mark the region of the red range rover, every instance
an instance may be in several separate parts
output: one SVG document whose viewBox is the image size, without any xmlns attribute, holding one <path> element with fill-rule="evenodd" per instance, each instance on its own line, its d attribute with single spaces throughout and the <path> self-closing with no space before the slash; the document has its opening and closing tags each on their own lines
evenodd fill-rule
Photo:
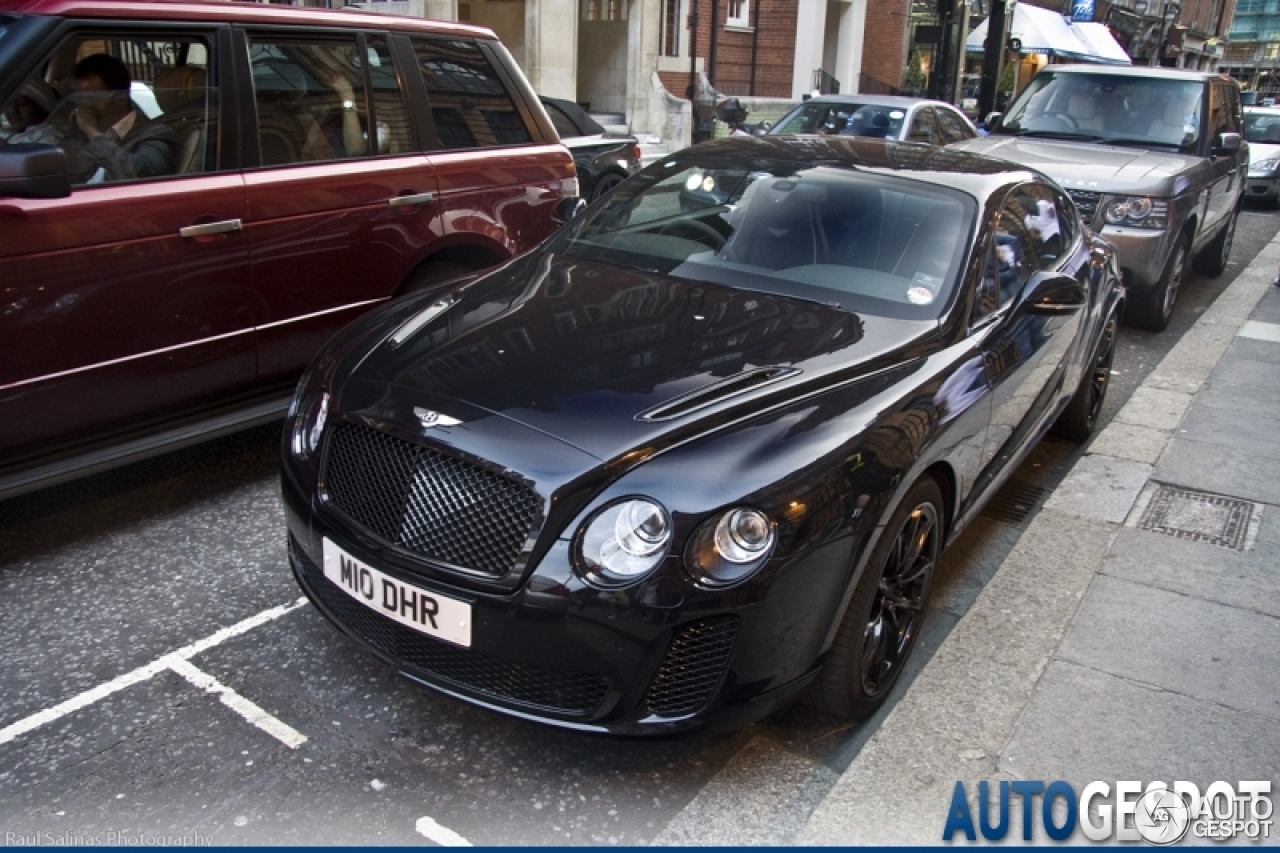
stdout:
<svg viewBox="0 0 1280 853">
<path fill-rule="evenodd" d="M 0 494 L 10 495 L 184 443 L 280 417 L 298 374 L 321 344 L 348 321 L 386 299 L 505 261 L 541 241 L 578 194 L 573 162 L 519 68 L 492 33 L 481 28 L 366 13 L 227 3 L 34 0 L 0 12 Z"/>
</svg>

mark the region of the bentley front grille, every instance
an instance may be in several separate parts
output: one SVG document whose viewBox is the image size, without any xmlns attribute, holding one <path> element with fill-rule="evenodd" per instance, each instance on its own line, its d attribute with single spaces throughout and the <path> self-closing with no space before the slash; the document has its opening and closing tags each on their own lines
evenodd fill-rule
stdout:
<svg viewBox="0 0 1280 853">
<path fill-rule="evenodd" d="M 431 559 L 498 578 L 510 572 L 541 515 L 542 501 L 532 489 L 507 474 L 499 474 L 425 446 L 414 444 L 367 426 L 340 422 L 332 429 L 325 473 L 326 493 L 332 505 L 357 524 L 384 541 Z"/>
</svg>

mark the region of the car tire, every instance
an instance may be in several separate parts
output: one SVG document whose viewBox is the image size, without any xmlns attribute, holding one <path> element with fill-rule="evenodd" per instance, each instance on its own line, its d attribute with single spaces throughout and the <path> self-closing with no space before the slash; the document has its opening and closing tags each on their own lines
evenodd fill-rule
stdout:
<svg viewBox="0 0 1280 853">
<path fill-rule="evenodd" d="M 607 172 L 598 178 L 591 192 L 589 202 L 594 202 L 605 195 L 622 182 L 626 177 L 616 172 Z"/>
<path fill-rule="evenodd" d="M 1187 265 L 1190 241 L 1185 233 L 1178 238 L 1167 262 L 1164 272 L 1154 288 L 1146 296 L 1134 298 L 1128 303 L 1125 314 L 1127 324 L 1140 329 L 1157 332 L 1162 331 L 1168 326 Z"/>
<path fill-rule="evenodd" d="M 1228 223 L 1221 229 L 1219 233 L 1202 251 L 1195 256 L 1192 266 L 1195 271 L 1209 277 L 1215 277 L 1221 274 L 1226 268 L 1233 243 L 1240 208 L 1236 208 L 1231 213 Z"/>
<path fill-rule="evenodd" d="M 1101 338 L 1073 396 L 1050 430 L 1053 434 L 1066 439 L 1079 442 L 1086 440 L 1093 432 L 1105 398 L 1115 354 L 1118 325 L 1116 316 L 1113 312 L 1105 322 Z"/>
<path fill-rule="evenodd" d="M 418 268 L 407 278 L 399 291 L 400 295 L 404 295 L 426 291 L 440 286 L 451 280 L 465 276 L 475 271 L 473 267 L 454 261 L 429 261 Z"/>
<path fill-rule="evenodd" d="M 849 721 L 863 720 L 879 709 L 899 677 L 919 635 L 942 548 L 945 515 L 941 490 L 933 477 L 925 476 L 913 485 L 894 512 L 865 567 L 847 607 L 811 695 L 811 701 L 821 709 Z M 911 544 L 921 540 L 919 549 Z"/>
</svg>

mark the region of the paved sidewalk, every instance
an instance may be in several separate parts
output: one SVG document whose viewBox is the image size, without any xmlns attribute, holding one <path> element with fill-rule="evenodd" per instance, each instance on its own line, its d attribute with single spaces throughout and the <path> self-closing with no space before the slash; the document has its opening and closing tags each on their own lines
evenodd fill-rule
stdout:
<svg viewBox="0 0 1280 853">
<path fill-rule="evenodd" d="M 1093 780 L 1192 781 L 1203 791 L 1212 781 L 1267 780 L 1280 792 L 1280 288 L 1270 286 L 1280 258 L 1280 238 L 1266 247 L 1149 376 L 1058 487 L 963 619 L 793 840 L 798 844 L 940 843 L 954 786 L 963 780 L 972 806 L 980 780 L 1066 780 L 1078 792 Z M 1008 839 L 1021 840 L 1021 798 L 1013 798 Z M 1045 842 L 1036 800 L 1036 841 Z"/>
</svg>

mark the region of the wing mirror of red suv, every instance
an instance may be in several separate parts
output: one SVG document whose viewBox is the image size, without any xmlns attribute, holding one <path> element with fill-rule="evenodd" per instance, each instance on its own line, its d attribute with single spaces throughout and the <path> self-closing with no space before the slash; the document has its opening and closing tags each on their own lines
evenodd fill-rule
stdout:
<svg viewBox="0 0 1280 853">
<path fill-rule="evenodd" d="M 19 198 L 62 198 L 70 195 L 70 182 L 65 154 L 58 146 L 42 144 L 16 144 L 0 147 L 0 197 Z"/>
</svg>

